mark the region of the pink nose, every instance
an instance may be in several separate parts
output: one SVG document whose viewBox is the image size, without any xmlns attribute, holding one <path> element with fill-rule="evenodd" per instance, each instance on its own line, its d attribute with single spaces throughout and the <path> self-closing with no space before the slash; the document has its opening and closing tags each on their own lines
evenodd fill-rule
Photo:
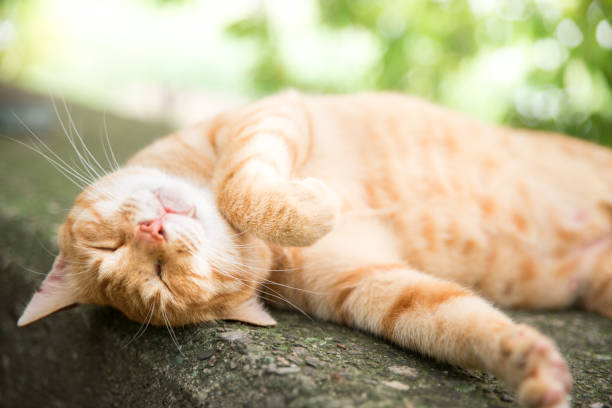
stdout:
<svg viewBox="0 0 612 408">
<path fill-rule="evenodd" d="M 139 223 L 139 229 L 140 235 L 146 239 L 151 239 L 155 241 L 160 242 L 165 240 L 165 234 L 162 223 L 163 217 L 166 216 L 165 215 L 154 220 L 146 221 Z"/>
</svg>

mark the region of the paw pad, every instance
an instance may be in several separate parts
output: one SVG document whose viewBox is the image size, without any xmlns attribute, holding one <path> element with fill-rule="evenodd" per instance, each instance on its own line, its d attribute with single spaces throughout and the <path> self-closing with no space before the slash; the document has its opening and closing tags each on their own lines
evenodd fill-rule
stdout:
<svg viewBox="0 0 612 408">
<path fill-rule="evenodd" d="M 518 390 L 518 399 L 522 406 L 531 407 L 560 407 L 567 406 L 567 399 L 572 383 L 571 375 L 563 358 L 554 345 L 549 339 L 535 330 L 523 325 L 517 330 L 505 336 L 500 343 L 500 354 L 504 370 L 503 377 Z"/>
</svg>

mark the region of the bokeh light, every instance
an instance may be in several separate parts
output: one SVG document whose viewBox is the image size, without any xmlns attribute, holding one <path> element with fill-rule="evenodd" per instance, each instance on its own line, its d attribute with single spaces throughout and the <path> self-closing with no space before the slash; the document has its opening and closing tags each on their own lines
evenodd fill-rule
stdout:
<svg viewBox="0 0 612 408">
<path fill-rule="evenodd" d="M 164 118 L 180 124 L 196 120 L 207 112 L 290 87 L 312 92 L 353 92 L 381 89 L 412 93 L 490 121 L 570 133 L 583 138 L 612 145 L 612 4 L 605 0 L 439 0 L 433 1 L 367 0 L 235 0 L 228 2 L 209 0 L 1 0 L 0 5 L 0 80 L 39 92 L 63 95 L 86 105 L 140 118 Z"/>
</svg>

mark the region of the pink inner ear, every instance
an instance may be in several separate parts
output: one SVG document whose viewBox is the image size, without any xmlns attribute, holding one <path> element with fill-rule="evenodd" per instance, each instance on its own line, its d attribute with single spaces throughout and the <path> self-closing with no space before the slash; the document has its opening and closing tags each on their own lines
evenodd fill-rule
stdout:
<svg viewBox="0 0 612 408">
<path fill-rule="evenodd" d="M 24 326 L 44 317 L 54 312 L 72 305 L 76 303 L 76 297 L 71 288 L 65 283 L 66 264 L 61 253 L 56 259 L 51 270 L 41 285 L 28 304 L 18 322 L 18 326 Z"/>
</svg>

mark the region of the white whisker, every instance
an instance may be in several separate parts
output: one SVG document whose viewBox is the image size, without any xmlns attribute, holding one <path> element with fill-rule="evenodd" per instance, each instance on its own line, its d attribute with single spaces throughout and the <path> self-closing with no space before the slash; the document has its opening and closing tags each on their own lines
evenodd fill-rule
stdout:
<svg viewBox="0 0 612 408">
<path fill-rule="evenodd" d="M 53 167 L 72 183 L 76 186 L 82 189 L 90 183 L 84 179 L 81 179 L 80 175 L 74 174 L 72 173 L 46 154 L 35 147 L 19 140 L 12 138 L 8 136 L 3 136 L 10 140 L 25 147 L 26 148 L 38 154 L 47 160 Z"/>
<path fill-rule="evenodd" d="M 90 151 L 85 143 L 83 138 L 79 132 L 74 122 L 71 114 L 68 108 L 66 101 L 62 98 L 63 103 L 65 111 L 67 115 L 69 122 L 77 137 L 80 143 L 83 150 L 88 158 L 87 162 L 91 166 L 92 170 L 98 175 L 98 178 L 108 174 L 107 170 L 102 166 L 100 164 L 95 157 Z M 94 164 L 97 166 L 101 173 L 101 174 L 94 168 Z"/>
<path fill-rule="evenodd" d="M 31 129 L 14 111 L 13 114 L 20 123 L 35 140 L 36 141 L 53 156 L 53 161 L 65 171 L 70 173 L 78 179 L 86 184 L 90 184 L 93 180 L 88 179 L 81 174 L 74 168 L 67 163 L 56 153 L 37 135 Z M 32 146 L 24 143 L 11 138 L 7 136 L 11 140 L 15 141 L 33 150 L 51 162 L 50 156 L 42 151 L 37 145 L 35 150 Z"/>
<path fill-rule="evenodd" d="M 298 271 L 300 268 L 292 268 L 275 270 L 263 268 L 259 268 L 252 266 L 240 263 L 231 258 L 229 258 L 223 254 L 215 253 L 214 256 L 219 258 L 239 270 L 239 271 L 247 273 L 253 271 L 266 271 L 291 272 Z M 269 284 L 279 286 L 298 291 L 318 295 L 323 295 L 326 293 L 317 292 L 295 287 L 266 279 L 265 278 L 260 281 Z"/>
<path fill-rule="evenodd" d="M 257 292 L 285 302 L 309 318 L 311 318 L 305 311 L 277 292 L 273 289 L 269 288 L 270 291 L 264 289 L 260 287 L 262 281 L 244 278 L 236 276 L 225 268 L 229 265 L 219 264 L 215 259 L 204 259 L 205 262 L 209 263 L 216 268 L 218 272 L 233 279 L 241 285 L 249 289 L 253 289 Z M 188 251 L 193 256 L 202 258 L 202 255 L 189 250 Z M 294 288 L 288 285 L 279 284 L 279 286 L 284 286 L 298 291 L 303 289 L 298 288 Z M 248 270 L 240 269 L 243 272 L 249 272 Z M 227 262 L 230 266 L 234 266 L 231 262 Z M 263 281 L 273 282 L 265 279 Z"/>
<path fill-rule="evenodd" d="M 172 328 L 168 319 L 164 308 L 160 306 L 160 311 L 162 312 L 163 320 L 164 318 L 165 325 L 171 338 L 180 354 L 183 355 L 181 348 L 183 348 L 179 344 L 173 329 Z"/>
<path fill-rule="evenodd" d="M 103 120 L 104 132 L 109 150 L 114 164 L 114 169 L 119 171 L 120 167 L 120 166 L 117 160 L 111 145 L 107 126 L 106 116 L 106 112 L 104 112 L 103 116 Z"/>
<path fill-rule="evenodd" d="M 104 139 L 104 135 L 101 134 L 100 136 L 100 140 L 104 155 L 107 163 L 112 170 L 115 170 L 111 161 L 109 154 L 107 150 L 106 143 Z"/>
<path fill-rule="evenodd" d="M 134 336 L 125 344 L 120 348 L 125 348 L 144 334 L 150 323 L 154 313 L 154 308 L 155 304 L 156 303 L 152 302 L 150 311 L 147 315 L 146 319 L 140 326 L 138 330 Z"/>
<path fill-rule="evenodd" d="M 80 151 L 77 147 L 75 142 L 72 136 L 72 132 L 67 129 L 62 119 L 54 99 L 51 97 L 51 102 L 61 127 L 65 135 L 72 147 L 77 156 L 81 162 L 81 168 L 88 173 L 92 180 L 100 177 L 90 170 L 90 166 L 84 158 Z"/>
</svg>

